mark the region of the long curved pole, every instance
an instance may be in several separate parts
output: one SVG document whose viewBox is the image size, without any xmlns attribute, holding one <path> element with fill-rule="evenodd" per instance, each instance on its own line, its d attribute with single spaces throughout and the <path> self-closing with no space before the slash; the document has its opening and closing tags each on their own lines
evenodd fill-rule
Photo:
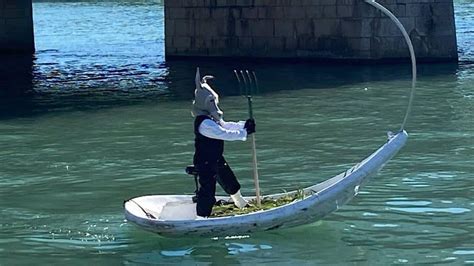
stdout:
<svg viewBox="0 0 474 266">
<path fill-rule="evenodd" d="M 409 115 L 411 111 L 415 91 L 417 75 L 416 60 L 414 49 L 412 43 L 408 34 L 403 26 L 396 16 L 383 6 L 373 0 L 365 0 L 365 2 L 373 6 L 381 11 L 389 17 L 395 23 L 402 33 L 408 46 L 410 53 L 412 68 L 412 83 L 409 100 L 407 109 L 403 121 L 401 125 L 400 131 L 404 130 Z"/>
</svg>

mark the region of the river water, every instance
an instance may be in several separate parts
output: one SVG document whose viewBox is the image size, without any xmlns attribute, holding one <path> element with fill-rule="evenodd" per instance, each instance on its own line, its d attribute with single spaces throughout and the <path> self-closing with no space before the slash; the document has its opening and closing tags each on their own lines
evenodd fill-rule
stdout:
<svg viewBox="0 0 474 266">
<path fill-rule="evenodd" d="M 184 167 L 192 161 L 193 147 L 192 118 L 190 114 L 195 66 L 216 76 L 215 86 L 222 96 L 221 102 L 227 120 L 246 119 L 246 101 L 239 94 L 232 72 L 234 68 L 254 69 L 259 77 L 261 93 L 254 98 L 262 194 L 267 194 L 301 188 L 329 178 L 364 158 L 385 141 L 387 131 L 399 129 L 406 108 L 411 69 L 407 64 L 374 66 L 331 65 L 194 61 L 164 62 L 163 6 L 148 1 L 72 2 L 34 2 L 34 13 L 37 53 L 31 58 L 7 57 L 2 65 L 3 85 L 0 103 L 0 265 L 66 264 L 73 265 L 96 264 L 218 264 L 388 265 L 393 264 L 474 264 L 474 63 L 474 2 L 458 0 L 455 4 L 460 64 L 419 64 L 419 81 L 413 109 L 406 128 L 410 135 L 407 145 L 351 202 L 319 222 L 306 226 L 236 237 L 204 238 L 165 238 L 143 231 L 124 220 L 122 205 L 123 199 L 146 194 L 188 194 L 193 192 L 193 180 L 184 174 Z M 226 157 L 241 181 L 243 194 L 252 195 L 251 150 L 248 142 L 226 143 Z"/>
</svg>

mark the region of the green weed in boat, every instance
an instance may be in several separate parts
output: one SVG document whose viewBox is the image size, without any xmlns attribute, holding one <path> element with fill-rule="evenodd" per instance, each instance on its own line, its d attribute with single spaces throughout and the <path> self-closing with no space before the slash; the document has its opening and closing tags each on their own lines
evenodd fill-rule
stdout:
<svg viewBox="0 0 474 266">
<path fill-rule="evenodd" d="M 285 205 L 305 198 L 310 195 L 302 190 L 298 190 L 294 193 L 289 193 L 281 197 L 277 198 L 265 198 L 265 197 L 261 199 L 261 207 L 258 207 L 255 200 L 249 201 L 249 205 L 246 207 L 241 209 L 236 207 L 232 202 L 227 202 L 218 204 L 213 207 L 212 213 L 210 217 L 221 217 L 237 215 L 246 214 L 263 210 L 267 210 Z"/>
</svg>

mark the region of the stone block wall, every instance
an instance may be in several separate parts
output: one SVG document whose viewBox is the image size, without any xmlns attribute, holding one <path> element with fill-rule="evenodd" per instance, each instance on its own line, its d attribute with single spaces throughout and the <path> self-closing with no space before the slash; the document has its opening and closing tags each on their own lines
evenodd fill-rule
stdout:
<svg viewBox="0 0 474 266">
<path fill-rule="evenodd" d="M 32 6 L 32 0 L 0 0 L 0 53 L 34 53 L 34 34 L 33 29 Z"/>
<path fill-rule="evenodd" d="M 410 57 L 402 35 L 394 23 L 382 13 L 362 0 L 165 0 L 165 24 L 166 54 L 167 58 L 195 56 L 230 57 L 292 58 L 332 60 L 390 60 Z M 417 57 L 422 60 L 445 61 L 457 60 L 457 50 L 454 19 L 453 0 L 380 0 L 379 2 L 395 14 L 406 28 L 413 42 Z"/>
</svg>

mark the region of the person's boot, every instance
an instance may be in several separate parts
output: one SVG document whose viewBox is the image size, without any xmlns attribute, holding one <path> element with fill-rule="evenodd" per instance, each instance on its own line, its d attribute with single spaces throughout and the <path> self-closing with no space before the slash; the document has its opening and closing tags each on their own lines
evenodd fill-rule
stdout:
<svg viewBox="0 0 474 266">
<path fill-rule="evenodd" d="M 248 203 L 242 196 L 240 190 L 235 193 L 236 194 L 230 195 L 236 207 L 237 206 L 239 208 L 244 208 Z"/>
</svg>

